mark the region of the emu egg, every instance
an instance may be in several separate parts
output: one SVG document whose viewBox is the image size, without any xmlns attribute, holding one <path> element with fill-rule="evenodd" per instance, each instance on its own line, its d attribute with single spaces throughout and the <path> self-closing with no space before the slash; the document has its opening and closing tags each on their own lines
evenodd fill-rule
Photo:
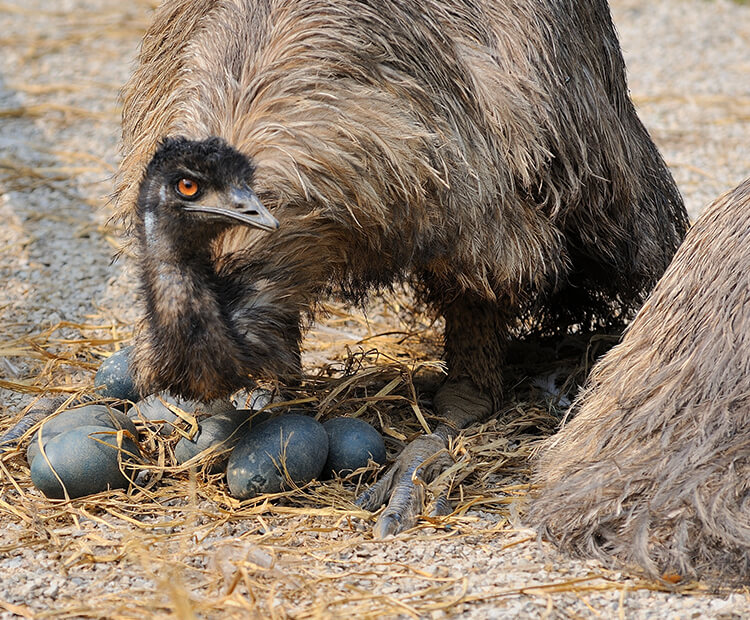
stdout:
<svg viewBox="0 0 750 620">
<path fill-rule="evenodd" d="M 166 393 L 160 393 L 151 395 L 135 403 L 135 406 L 129 410 L 128 415 L 133 419 L 162 424 L 158 431 L 160 435 L 166 436 L 172 433 L 174 429 L 173 424 L 181 419 L 172 411 L 168 407 L 165 403 L 171 404 L 188 413 L 192 414 L 199 405 L 199 403 L 172 396 Z"/>
<path fill-rule="evenodd" d="M 266 413 L 256 415 L 251 419 L 255 411 L 244 409 L 239 409 L 215 414 L 199 422 L 199 430 L 191 440 L 186 437 L 181 438 L 174 448 L 174 452 L 178 463 L 182 464 L 204 451 L 213 447 L 216 465 L 211 471 L 217 471 L 222 463 L 226 465 L 227 457 L 225 453 L 222 459 L 221 453 L 233 448 L 252 425 L 254 426 L 269 418 Z"/>
<path fill-rule="evenodd" d="M 329 450 L 328 457 L 323 470 L 323 478 L 329 478 L 336 474 L 344 475 L 367 465 L 369 458 L 382 465 L 386 460 L 385 442 L 379 432 L 368 423 L 356 418 L 344 417 L 338 417 L 326 421 L 323 425 L 329 440 Z"/>
<path fill-rule="evenodd" d="M 47 497 L 58 499 L 64 498 L 65 494 L 54 472 L 62 481 L 70 499 L 100 492 L 112 488 L 124 488 L 128 486 L 128 480 L 120 469 L 118 458 L 118 448 L 116 432 L 111 427 L 86 425 L 68 430 L 51 438 L 44 446 L 46 458 L 40 453 L 31 463 L 31 480 Z M 136 442 L 124 435 L 121 446 L 123 462 L 133 461 L 141 455 Z"/>
<path fill-rule="evenodd" d="M 123 429 L 129 431 L 133 437 L 138 437 L 135 425 L 126 415 L 115 409 L 102 405 L 87 405 L 79 408 L 66 410 L 48 419 L 42 423 L 42 441 L 44 445 L 54 437 L 66 431 L 82 426 L 100 426 L 112 429 Z M 39 430 L 32 437 L 26 452 L 27 460 L 30 466 L 39 451 Z"/>
<path fill-rule="evenodd" d="M 275 493 L 289 488 L 284 468 L 293 484 L 304 484 L 320 476 L 328 454 L 328 437 L 322 425 L 311 417 L 297 414 L 286 414 L 259 424 L 243 437 L 230 455 L 227 471 L 227 481 L 232 496 L 241 499 L 248 499 L 264 493 Z"/>
<path fill-rule="evenodd" d="M 95 387 L 99 388 L 98 393 L 102 396 L 135 402 L 141 397 L 136 389 L 130 369 L 129 357 L 133 346 L 128 346 L 114 353 L 101 364 L 95 376 L 94 383 Z"/>
</svg>

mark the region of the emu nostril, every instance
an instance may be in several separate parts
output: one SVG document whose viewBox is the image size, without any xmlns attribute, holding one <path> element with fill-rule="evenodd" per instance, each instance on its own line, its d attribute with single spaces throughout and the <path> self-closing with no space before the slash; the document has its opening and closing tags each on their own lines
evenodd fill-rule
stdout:
<svg viewBox="0 0 750 620">
<path fill-rule="evenodd" d="M 249 223 L 265 230 L 274 230 L 279 228 L 279 222 L 265 207 L 252 189 L 245 187 L 243 188 L 234 188 L 231 192 L 231 197 L 234 202 L 234 210 L 239 214 L 247 218 Z"/>
</svg>

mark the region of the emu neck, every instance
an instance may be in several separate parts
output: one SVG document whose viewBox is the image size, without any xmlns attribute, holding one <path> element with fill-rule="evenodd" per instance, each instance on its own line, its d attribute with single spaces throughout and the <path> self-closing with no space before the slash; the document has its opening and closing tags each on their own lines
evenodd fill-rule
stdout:
<svg viewBox="0 0 750 620">
<path fill-rule="evenodd" d="M 213 286 L 213 267 L 210 254 L 210 244 L 214 231 L 175 221 L 163 222 L 154 211 L 148 211 L 144 218 L 143 272 L 149 309 L 164 327 L 180 327 L 180 323 L 187 322 L 187 329 L 194 329 L 197 316 L 206 316 L 218 311 L 218 304 Z"/>
</svg>

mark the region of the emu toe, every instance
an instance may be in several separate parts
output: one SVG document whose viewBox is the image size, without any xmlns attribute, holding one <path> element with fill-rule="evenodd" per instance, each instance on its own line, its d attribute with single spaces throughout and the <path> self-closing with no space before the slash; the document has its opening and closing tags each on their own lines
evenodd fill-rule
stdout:
<svg viewBox="0 0 750 620">
<path fill-rule="evenodd" d="M 398 533 L 413 526 L 424 509 L 425 487 L 432 482 L 453 462 L 447 447 L 449 439 L 460 429 L 484 418 L 492 412 L 492 400 L 484 395 L 468 380 L 447 381 L 437 392 L 434 400 L 437 411 L 448 423 L 439 425 L 433 433 L 417 438 L 406 447 L 393 465 L 381 479 L 357 498 L 356 503 L 361 508 L 374 511 L 387 501 L 387 506 L 376 522 L 373 531 L 374 538 L 381 538 Z M 430 514 L 435 516 L 451 513 L 445 492 L 440 491 Z"/>
<path fill-rule="evenodd" d="M 447 450 L 446 441 L 440 435 L 433 433 L 416 439 L 405 448 L 386 475 L 357 498 L 356 502 L 359 507 L 369 510 L 375 510 L 387 500 L 388 505 L 376 522 L 373 532 L 374 538 L 381 538 L 398 533 L 413 526 L 424 507 L 424 487 L 435 479 L 452 460 Z"/>
</svg>

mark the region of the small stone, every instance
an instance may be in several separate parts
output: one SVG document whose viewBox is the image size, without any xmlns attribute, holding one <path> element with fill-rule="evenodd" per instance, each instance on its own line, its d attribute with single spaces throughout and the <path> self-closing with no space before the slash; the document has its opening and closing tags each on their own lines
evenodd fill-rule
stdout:
<svg viewBox="0 0 750 620">
<path fill-rule="evenodd" d="M 48 587 L 43 590 L 42 596 L 52 598 L 56 598 L 59 592 L 60 588 L 60 584 L 57 580 L 53 580 Z"/>
<path fill-rule="evenodd" d="M 128 416 L 117 410 L 104 405 L 87 405 L 79 408 L 66 410 L 44 421 L 41 426 L 42 443 L 46 445 L 50 439 L 64 432 L 80 426 L 102 426 L 114 429 L 123 429 L 129 432 L 133 437 L 137 437 L 136 427 Z M 39 452 L 39 430 L 32 437 L 26 452 L 27 460 L 30 465 Z"/>
<path fill-rule="evenodd" d="M 258 414 L 253 417 L 254 412 L 247 409 L 240 409 L 217 414 L 202 420 L 199 424 L 199 430 L 191 440 L 186 437 L 181 438 L 175 447 L 174 452 L 178 463 L 183 464 L 202 452 L 212 448 L 213 462 L 210 472 L 215 473 L 227 464 L 228 453 L 250 429 L 251 425 L 256 426 L 269 418 L 268 413 Z"/>
<path fill-rule="evenodd" d="M 133 402 L 139 400 L 140 396 L 136 388 L 130 368 L 130 356 L 133 346 L 128 346 L 114 353 L 101 364 L 95 376 L 94 384 L 101 396 L 111 398 L 126 400 Z"/>
<path fill-rule="evenodd" d="M 338 417 L 326 421 L 323 425 L 329 440 L 329 448 L 328 457 L 323 470 L 323 478 L 329 478 L 336 474 L 345 475 L 367 465 L 370 459 L 381 465 L 386 463 L 386 453 L 384 440 L 378 431 L 365 421 L 356 418 L 344 417 Z"/>
<path fill-rule="evenodd" d="M 139 458 L 140 451 L 136 442 L 127 436 L 123 436 L 121 448 L 118 449 L 118 439 L 115 431 L 111 427 L 86 425 L 71 429 L 55 436 L 45 443 L 44 454 L 38 454 L 31 464 L 31 480 L 48 497 L 58 499 L 64 498 L 65 494 L 58 478 L 62 481 L 70 499 L 100 492 L 112 488 L 127 488 L 128 480 L 120 468 L 120 449 L 123 463 L 131 462 Z"/>
<path fill-rule="evenodd" d="M 286 472 L 293 483 L 299 485 L 304 484 L 320 476 L 328 454 L 328 438 L 323 426 L 311 417 L 297 414 L 286 414 L 259 424 L 241 439 L 231 454 L 227 469 L 227 480 L 231 494 L 238 499 L 248 499 L 264 493 L 276 493 L 289 487 Z"/>
</svg>

